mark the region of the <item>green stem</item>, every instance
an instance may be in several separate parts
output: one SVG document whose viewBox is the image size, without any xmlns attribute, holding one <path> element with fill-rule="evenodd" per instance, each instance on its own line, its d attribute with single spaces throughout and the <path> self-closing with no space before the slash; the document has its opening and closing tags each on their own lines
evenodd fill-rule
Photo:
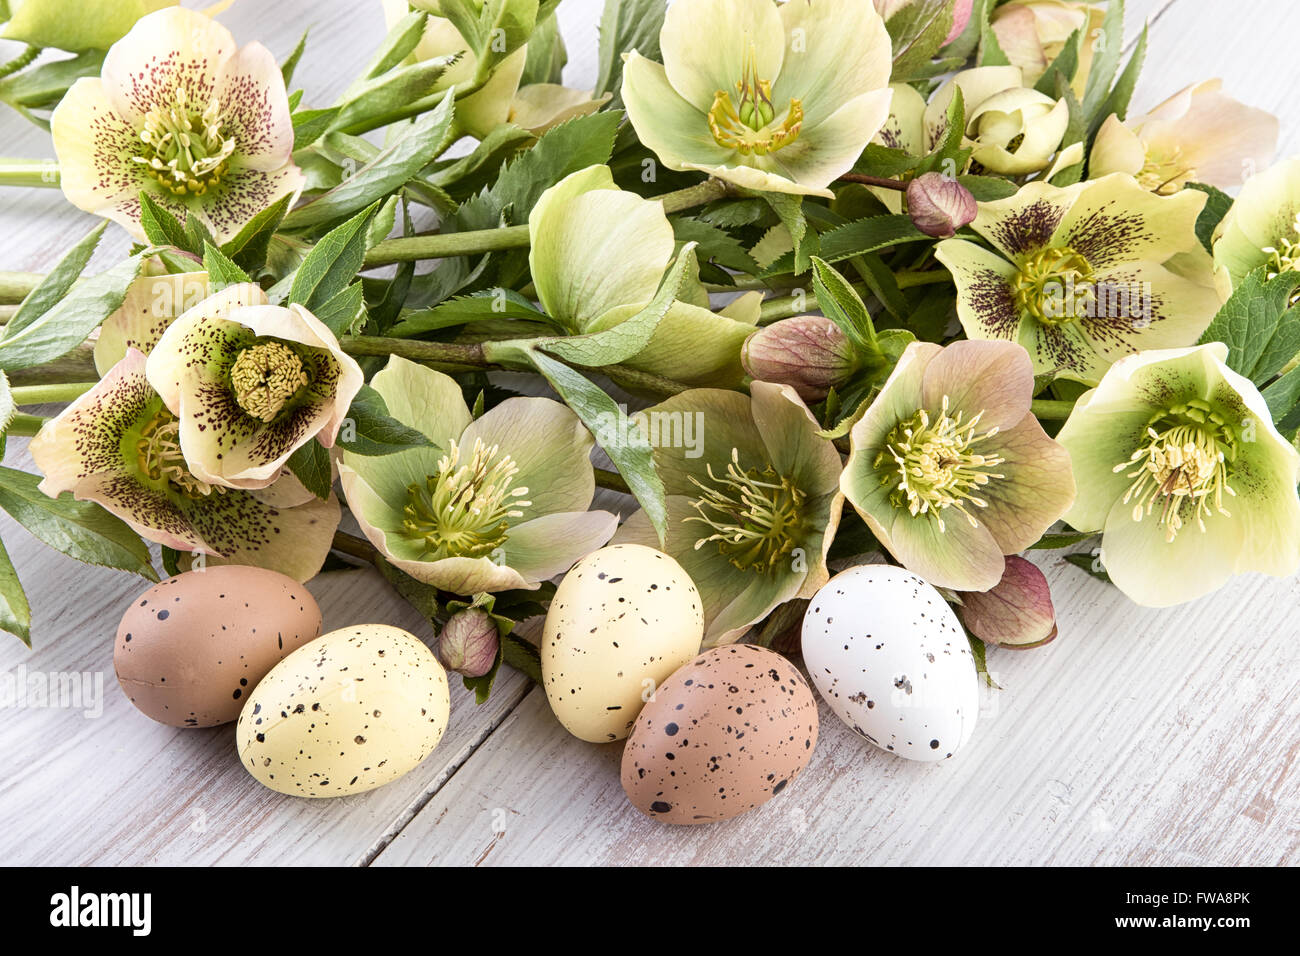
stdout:
<svg viewBox="0 0 1300 956">
<path fill-rule="evenodd" d="M 8 437 L 30 437 L 36 435 L 47 419 L 40 416 L 22 413 L 14 415 L 4 433 Z"/>
<path fill-rule="evenodd" d="M 15 405 L 24 406 L 73 401 L 93 388 L 98 382 L 78 382 L 74 383 L 42 384 L 11 388 L 11 395 Z"/>
<path fill-rule="evenodd" d="M 1036 399 L 1031 402 L 1031 412 L 1040 419 L 1057 420 L 1064 420 L 1069 417 L 1075 406 L 1075 401 L 1047 399 Z"/>
<path fill-rule="evenodd" d="M 60 173 L 58 165 L 52 161 L 12 160 L 0 159 L 0 186 L 56 188 L 60 186 Z"/>
<path fill-rule="evenodd" d="M 0 302 L 7 303 L 19 303 L 43 280 L 44 276 L 38 273 L 7 271 L 0 271 Z"/>
<path fill-rule="evenodd" d="M 625 494 L 632 494 L 631 490 L 621 475 L 617 472 L 598 467 L 594 468 L 595 482 L 597 486 Z"/>
<path fill-rule="evenodd" d="M 0 65 L 0 79 L 9 76 L 23 69 L 34 61 L 40 53 L 41 48 L 34 45 L 28 45 L 22 52 L 12 59 Z"/>
<path fill-rule="evenodd" d="M 795 294 L 770 298 L 761 303 L 760 324 L 765 324 L 783 319 L 806 314 L 819 308 L 819 302 L 814 292 L 809 290 Z M 951 282 L 951 274 L 946 270 L 928 270 L 930 271 L 900 272 L 895 276 L 900 289 Z M 852 287 L 861 294 L 870 292 L 863 283 L 855 283 Z"/>
<path fill-rule="evenodd" d="M 337 530 L 333 536 L 332 549 L 372 564 L 381 559 L 379 552 L 372 546 L 368 540 Z"/>
<path fill-rule="evenodd" d="M 938 270 L 901 272 L 895 276 L 900 289 L 910 288 L 925 285 L 948 283 L 952 281 L 951 274 L 945 269 Z"/>
</svg>

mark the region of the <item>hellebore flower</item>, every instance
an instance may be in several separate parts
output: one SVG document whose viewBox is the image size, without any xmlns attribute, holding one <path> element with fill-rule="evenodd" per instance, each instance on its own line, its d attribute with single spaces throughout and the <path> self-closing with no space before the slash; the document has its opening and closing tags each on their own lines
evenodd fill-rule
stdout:
<svg viewBox="0 0 1300 956">
<path fill-rule="evenodd" d="M 1002 580 L 988 591 L 963 593 L 956 612 L 968 630 L 986 644 L 1023 649 L 1041 646 L 1054 640 L 1057 635 L 1056 618 L 1048 584 L 1043 573 L 1036 565 L 1017 555 L 1008 555 Z"/>
<path fill-rule="evenodd" d="M 132 282 L 121 306 L 102 322 L 94 347 L 94 360 L 97 373 L 102 377 L 133 348 L 147 355 L 177 317 L 206 298 L 210 288 L 208 272 L 202 271 L 180 274 L 142 275 Z"/>
<path fill-rule="evenodd" d="M 1212 281 L 1211 264 L 1194 231 L 1205 195 L 1192 189 L 1165 198 L 1144 190 L 1130 176 L 1116 174 L 1061 189 L 1042 182 L 1031 182 L 1006 199 L 981 204 L 972 227 L 993 246 L 993 250 L 962 239 L 945 239 L 936 246 L 936 257 L 952 272 L 958 293 L 958 318 L 970 339 L 1006 340 L 1021 343 L 1030 353 L 1035 375 L 1045 373 L 1094 385 L 1117 358 L 1142 349 L 1194 344 L 1222 303 Z"/>
<path fill-rule="evenodd" d="M 814 403 L 826 398 L 831 388 L 845 384 L 859 368 L 859 361 L 846 336 L 832 320 L 821 316 L 807 315 L 780 320 L 758 330 L 746 340 L 742 353 L 742 361 L 746 370 L 754 379 L 791 386 L 805 402 Z"/>
<path fill-rule="evenodd" d="M 324 563 L 340 518 L 338 499 L 319 500 L 289 474 L 267 488 L 248 491 L 217 486 L 194 475 L 181 452 L 179 423 L 145 378 L 145 356 L 132 348 L 98 383 L 43 427 L 28 447 L 44 477 L 39 488 L 52 498 L 68 490 L 79 500 L 93 500 L 121 518 L 146 539 L 181 551 L 207 554 L 209 563 L 245 564 L 274 569 L 303 582 L 313 577 Z"/>
<path fill-rule="evenodd" d="M 1144 188 L 1167 195 L 1178 191 L 1188 182 L 1206 183 L 1226 190 L 1241 185 L 1246 172 L 1267 167 L 1272 162 L 1278 137 L 1278 120 L 1273 114 L 1243 104 L 1221 92 L 1222 80 L 1212 79 L 1185 88 L 1142 117 L 1122 122 L 1112 113 L 1098 131 L 1090 156 L 1089 175 L 1094 179 L 1116 171 L 1133 175 Z"/>
<path fill-rule="evenodd" d="M 971 17 L 974 0 L 955 0 L 953 11 L 953 24 L 943 42 L 944 46 L 956 40 L 965 29 Z M 883 20 L 888 21 L 893 15 L 911 4 L 914 0 L 874 0 L 874 5 Z"/>
<path fill-rule="evenodd" d="M 1216 279 L 1225 295 L 1238 285 L 1254 269 L 1265 265 L 1269 279 L 1285 271 L 1300 271 L 1300 157 L 1292 157 L 1247 180 L 1234 203 L 1215 231 L 1213 241 L 1213 256 L 1216 269 Z"/>
<path fill-rule="evenodd" d="M 1105 15 L 1105 8 L 1099 5 L 1057 0 L 1017 0 L 999 7 L 992 14 L 990 25 L 1001 48 L 1010 62 L 1023 70 L 1025 85 L 1033 86 L 1059 54 L 1074 33 L 1082 29 L 1083 39 L 1079 52 L 1078 66 L 1072 84 L 1072 90 L 1076 97 L 1083 98 L 1095 50 L 1094 38 L 1099 35 Z"/>
<path fill-rule="evenodd" d="M 902 565 L 937 586 L 966 591 L 984 591 L 997 585 L 1005 571 L 1004 556 L 1024 550 L 1064 513 L 1074 499 L 1075 489 L 1066 450 L 1047 436 L 1029 408 L 1035 384 L 1028 356 L 1019 345 L 1003 342 L 958 341 L 945 347 L 919 341 L 908 346 L 882 391 L 850 433 L 851 452 L 840 483 L 845 494 L 878 539 Z"/>
<path fill-rule="evenodd" d="M 544 192 L 528 217 L 532 242 L 529 259 L 537 295 L 546 313 L 576 335 L 606 330 L 636 315 L 653 297 L 674 253 L 675 239 L 661 203 L 618 189 L 607 166 L 591 166 L 572 174 Z M 742 343 L 753 331 L 753 324 L 714 313 L 703 307 L 677 300 L 662 318 L 646 348 L 624 364 L 690 384 L 738 385 L 744 375 L 739 359 Z"/>
<path fill-rule="evenodd" d="M 105 50 L 127 33 L 138 19 L 162 8 L 175 6 L 178 0 L 9 0 L 8 5 L 11 15 L 0 34 L 0 38 L 28 44 L 41 48 L 52 47 L 72 52 L 92 50 Z"/>
<path fill-rule="evenodd" d="M 768 0 L 680 0 L 669 7 L 660 37 L 663 65 L 632 52 L 626 56 L 622 97 L 639 139 L 671 170 L 704 172 L 753 190 L 831 196 L 827 185 L 850 168 L 888 117 L 891 92 L 888 85 L 892 62 L 889 36 L 875 8 L 862 0 L 812 0 L 776 5 Z"/>
<path fill-rule="evenodd" d="M 662 550 L 674 557 L 691 576 L 701 594 L 705 624 L 704 647 L 734 642 L 777 606 L 792 599 L 811 597 L 829 578 L 825 558 L 838 525 L 843 499 L 839 491 L 840 458 L 832 443 L 818 435 L 818 424 L 791 387 L 754 381 L 750 396 L 727 390 L 699 389 L 685 391 L 639 414 L 643 437 L 650 442 L 656 468 L 665 485 L 669 527 Z M 659 540 L 643 510 L 635 512 L 618 531 L 614 543 L 638 543 L 660 550 Z M 690 427 L 702 441 L 689 448 L 677 439 Z"/>
<path fill-rule="evenodd" d="M 955 179 L 939 173 L 925 173 L 909 182 L 906 191 L 908 214 L 917 228 L 927 235 L 938 238 L 951 238 L 957 229 L 968 224 L 974 220 L 978 212 L 977 204 L 972 194 Z"/>
<path fill-rule="evenodd" d="M 278 64 L 267 49 L 256 42 L 237 50 L 229 30 L 202 14 L 174 6 L 145 16 L 107 52 L 100 78 L 79 78 L 53 112 L 50 123 L 65 197 L 81 209 L 120 222 L 138 241 L 146 239 L 140 224 L 139 192 L 143 191 L 183 219 L 187 212 L 200 218 L 220 244 L 235 235 L 249 220 L 285 194 L 298 194 L 305 179 L 291 158 L 294 137 L 285 88 Z"/>
<path fill-rule="evenodd" d="M 175 320 L 165 331 L 147 358 L 148 380 L 180 423 L 179 442 L 190 470 L 204 482 L 238 488 L 261 488 L 277 478 L 294 451 L 313 439 L 330 448 L 364 377 L 354 359 L 343 353 L 333 333 L 301 305 L 271 306 L 260 286 L 236 283 L 206 298 Z"/>
<path fill-rule="evenodd" d="M 506 121 L 539 136 L 547 130 L 568 120 L 595 112 L 613 97 L 609 92 L 593 99 L 591 92 L 569 88 L 558 84 L 539 83 L 520 87 L 511 101 Z"/>
<path fill-rule="evenodd" d="M 339 469 L 345 497 L 363 532 L 390 562 L 418 580 L 450 592 L 465 594 L 537 587 L 608 541 L 619 521 L 615 514 L 588 511 L 594 492 L 594 474 L 589 458 L 594 439 L 570 409 L 544 398 L 509 398 L 474 421 L 457 385 L 451 377 L 395 356 L 371 381 L 394 418 L 424 433 L 434 445 L 373 457 L 344 452 Z"/>
<path fill-rule="evenodd" d="M 1300 499 L 1295 488 L 1300 477 L 1300 452 L 1275 430 L 1267 405 L 1252 383 L 1226 366 L 1227 345 L 1214 343 L 1190 348 L 1146 352 L 1117 361 L 1097 386 L 1080 398 L 1058 438 L 1069 451 L 1080 494 L 1064 519 L 1079 531 L 1103 531 L 1100 560 L 1112 581 L 1137 604 L 1159 607 L 1191 600 L 1222 586 L 1233 574 L 1254 571 L 1288 577 L 1300 569 Z"/>
<path fill-rule="evenodd" d="M 1022 88 L 1004 91 L 989 98 L 967 113 L 967 133 L 973 145 L 971 160 L 988 170 L 1006 175 L 1022 175 L 1046 169 L 1060 146 L 1069 121 L 1068 105 L 1065 100 L 1055 100 L 1033 89 Z"/>
</svg>

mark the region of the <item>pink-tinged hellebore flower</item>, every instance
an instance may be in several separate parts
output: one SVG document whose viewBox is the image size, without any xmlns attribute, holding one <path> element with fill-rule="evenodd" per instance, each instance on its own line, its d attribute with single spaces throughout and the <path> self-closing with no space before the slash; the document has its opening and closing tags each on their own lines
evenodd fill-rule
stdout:
<svg viewBox="0 0 1300 956">
<path fill-rule="evenodd" d="M 204 482 L 245 489 L 263 487 L 278 477 L 294 451 L 314 439 L 331 448 L 342 422 L 364 379 L 358 363 L 343 352 L 331 330 L 300 305 L 272 306 L 258 285 L 236 283 L 205 299 L 176 319 L 157 342 L 147 360 L 148 380 L 180 423 L 179 442 L 190 471 Z"/>
<path fill-rule="evenodd" d="M 1142 117 L 1121 122 L 1113 113 L 1098 130 L 1090 155 L 1089 176 L 1094 179 L 1116 171 L 1133 175 L 1144 188 L 1167 195 L 1178 191 L 1188 182 L 1206 183 L 1222 189 L 1235 188 L 1256 171 L 1265 169 L 1273 160 L 1278 136 L 1278 119 L 1264 110 L 1247 106 L 1221 92 L 1222 80 L 1212 79 L 1185 88 Z"/>
<path fill-rule="evenodd" d="M 453 614 L 444 626 L 438 637 L 436 648 L 437 656 L 444 667 L 465 677 L 476 678 L 487 674 L 496 662 L 500 641 L 500 633 L 496 622 L 491 614 L 479 607 L 470 607 Z"/>
<path fill-rule="evenodd" d="M 742 350 L 742 362 L 747 372 L 755 379 L 791 386 L 805 402 L 813 403 L 825 399 L 831 389 L 847 382 L 858 368 L 858 360 L 851 345 L 844 334 L 832 320 L 819 316 L 808 315 L 781 320 L 758 330 L 746 340 Z"/>
<path fill-rule="evenodd" d="M 1022 649 L 1043 646 L 1057 637 L 1055 612 L 1046 578 L 1036 565 L 1017 555 L 1008 555 L 1002 580 L 987 592 L 968 592 L 961 595 L 962 603 L 955 609 L 967 629 L 986 644 Z"/>
<path fill-rule="evenodd" d="M 247 491 L 216 486 L 194 475 L 181 452 L 178 421 L 150 385 L 145 374 L 145 356 L 132 348 L 96 386 L 43 426 L 28 447 L 44 477 L 40 489 L 52 498 L 67 490 L 79 500 L 94 501 L 121 518 L 146 539 L 185 552 L 201 552 L 209 563 L 247 564 L 276 570 L 302 582 L 318 572 L 329 550 L 341 514 L 337 498 L 318 499 L 289 474 L 267 488 Z"/>
<path fill-rule="evenodd" d="M 119 222 L 142 241 L 139 195 L 142 191 L 183 219 L 187 213 L 199 217 L 220 244 L 235 235 L 249 220 L 285 194 L 297 195 L 305 180 L 291 158 L 294 136 L 283 78 L 272 53 L 256 42 L 237 50 L 229 30 L 202 14 L 175 6 L 145 16 L 107 53 L 100 78 L 79 78 L 51 115 L 51 129 L 65 197 L 81 209 Z"/>
<path fill-rule="evenodd" d="M 964 340 L 944 347 L 919 341 L 908 346 L 882 391 L 850 433 L 851 452 L 841 480 L 842 490 L 881 543 L 905 567 L 935 585 L 963 591 L 984 591 L 997 585 L 1005 572 L 1005 556 L 1023 551 L 1066 511 L 1074 499 L 1075 488 L 1067 452 L 1047 435 L 1029 409 L 1035 383 L 1027 352 L 1015 343 Z"/>
<path fill-rule="evenodd" d="M 936 238 L 951 238 L 957 229 L 968 224 L 975 219 L 978 209 L 974 196 L 954 178 L 933 172 L 925 173 L 909 182 L 906 191 L 908 214 L 919 231 Z"/>
</svg>

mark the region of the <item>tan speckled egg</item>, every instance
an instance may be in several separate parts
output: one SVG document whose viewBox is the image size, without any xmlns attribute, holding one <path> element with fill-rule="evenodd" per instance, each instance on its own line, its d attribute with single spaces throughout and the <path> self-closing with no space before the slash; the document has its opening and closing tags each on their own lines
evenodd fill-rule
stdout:
<svg viewBox="0 0 1300 956">
<path fill-rule="evenodd" d="M 394 781 L 418 765 L 438 744 L 448 724 L 449 698 L 447 675 L 431 650 L 407 631 L 386 625 L 366 624 L 333 631 L 290 655 L 270 671 L 249 698 L 237 723 L 236 738 L 240 761 L 259 782 L 279 792 L 304 797 L 334 797 L 362 792 Z"/>
<path fill-rule="evenodd" d="M 321 634 L 322 617 L 318 605 L 303 585 L 277 572 L 254 567 L 228 565 L 181 573 L 157 584 L 134 600 L 121 619 L 114 647 L 114 666 L 120 685 L 136 708 L 156 721 L 179 727 L 210 727 L 236 720 L 248 695 L 269 670 L 284 657 Z"/>
<path fill-rule="evenodd" d="M 818 735 L 818 711 L 811 689 L 797 669 L 782 655 L 753 645 L 732 644 L 707 650 L 671 675 L 642 710 L 624 750 L 621 773 L 623 788 L 635 807 L 652 818 L 674 824 L 698 824 L 724 820 L 761 805 L 786 789 L 810 761 Z"/>
<path fill-rule="evenodd" d="M 587 556 L 570 570 L 558 588 L 547 614 L 541 648 L 541 671 L 548 700 L 559 721 L 575 736 L 594 743 L 626 738 L 646 697 L 658 684 L 698 652 L 703 635 L 702 602 L 692 579 L 673 558 L 643 545 L 625 544 L 605 547 Z"/>
</svg>

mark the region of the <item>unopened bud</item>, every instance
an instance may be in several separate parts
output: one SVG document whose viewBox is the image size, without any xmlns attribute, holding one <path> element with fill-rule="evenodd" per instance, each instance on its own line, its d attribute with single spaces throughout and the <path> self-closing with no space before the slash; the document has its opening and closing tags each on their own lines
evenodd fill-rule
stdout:
<svg viewBox="0 0 1300 956">
<path fill-rule="evenodd" d="M 987 644 L 1021 648 L 1037 647 L 1052 641 L 1057 635 L 1054 609 L 1048 584 L 1041 570 L 1026 559 L 1013 555 L 1006 557 L 1003 577 L 995 587 L 985 592 L 962 592 L 962 604 L 956 610 L 969 631 Z"/>
<path fill-rule="evenodd" d="M 498 654 L 499 636 L 497 625 L 487 612 L 478 608 L 469 608 L 453 615 L 443 628 L 437 643 L 437 657 L 447 669 L 471 678 L 483 676 L 491 670 Z"/>
<path fill-rule="evenodd" d="M 800 316 L 778 321 L 756 332 L 747 339 L 742 350 L 742 362 L 747 372 L 755 379 L 792 386 L 803 400 L 810 403 L 823 400 L 832 388 L 843 384 L 855 373 L 858 363 L 852 347 L 843 333 L 832 320 L 819 316 Z"/>
<path fill-rule="evenodd" d="M 956 180 L 935 172 L 929 172 L 915 178 L 907 185 L 906 196 L 909 216 L 917 229 L 929 236 L 937 238 L 948 238 L 954 235 L 957 229 L 971 222 L 976 216 L 978 211 L 976 202 L 972 194 Z"/>
</svg>

